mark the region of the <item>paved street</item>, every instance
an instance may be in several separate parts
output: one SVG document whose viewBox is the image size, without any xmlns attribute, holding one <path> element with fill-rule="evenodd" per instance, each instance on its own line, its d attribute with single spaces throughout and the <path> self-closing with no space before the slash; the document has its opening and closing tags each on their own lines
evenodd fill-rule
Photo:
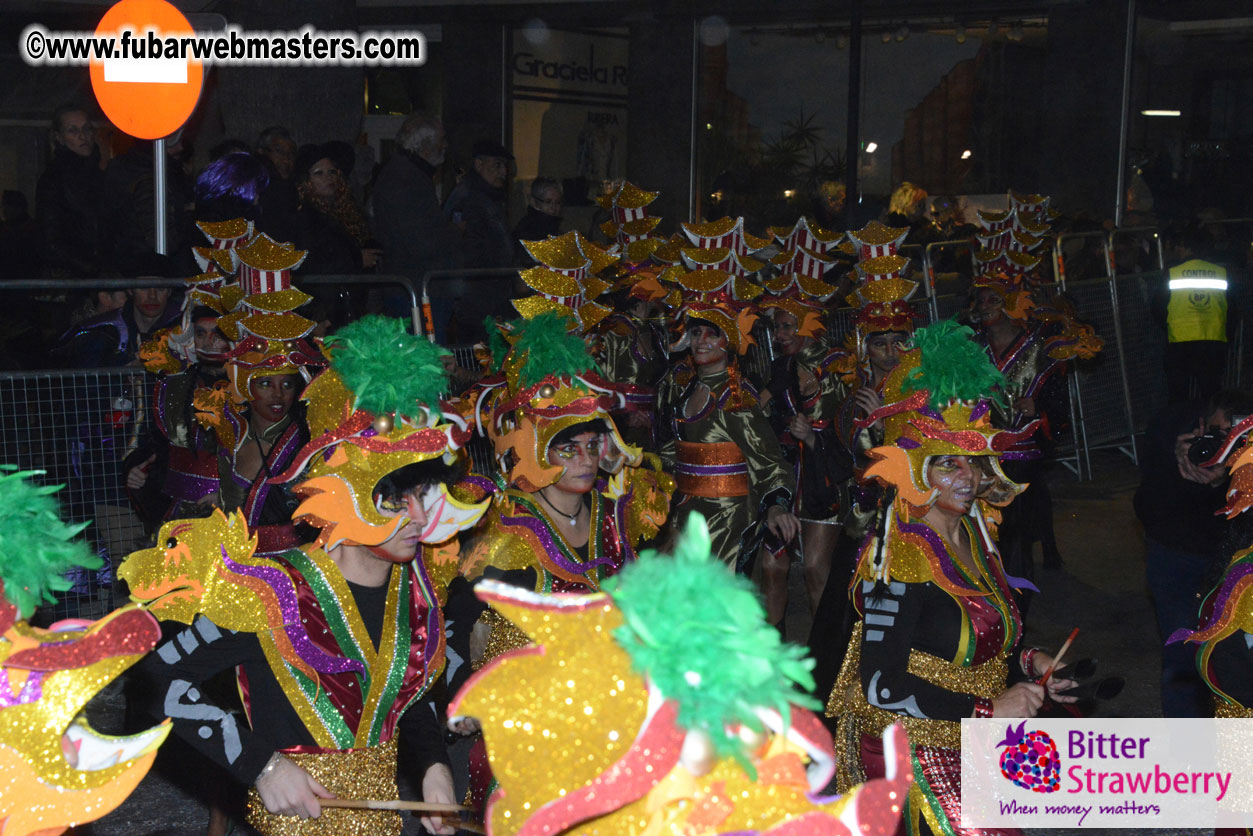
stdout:
<svg viewBox="0 0 1253 836">
<path fill-rule="evenodd" d="M 1031 642 L 1051 649 L 1060 645 L 1073 627 L 1081 628 L 1071 658 L 1089 656 L 1099 660 L 1102 672 L 1126 676 L 1127 686 L 1121 696 L 1102 707 L 1101 713 L 1110 716 L 1157 716 L 1160 711 L 1157 689 L 1159 658 L 1155 627 L 1144 584 L 1142 539 L 1130 505 L 1138 477 L 1129 460 L 1108 452 L 1094 460 L 1098 479 L 1079 484 L 1063 468 L 1055 468 L 1050 481 L 1054 492 L 1057 536 L 1066 567 L 1059 571 L 1037 570 L 1037 585 L 1042 589 L 1031 609 L 1027 633 Z M 91 836 L 201 836 L 207 815 L 202 804 L 154 773 L 122 807 L 90 828 Z M 792 578 L 794 606 L 789 614 L 789 637 L 803 639 L 809 628 L 798 564 Z M 107 729 L 120 708 L 120 697 L 112 690 L 108 699 L 92 708 L 98 724 Z M 1038 834 L 1126 834 L 1126 830 L 1039 830 Z M 1208 830 L 1172 832 L 1203 834 Z"/>
</svg>

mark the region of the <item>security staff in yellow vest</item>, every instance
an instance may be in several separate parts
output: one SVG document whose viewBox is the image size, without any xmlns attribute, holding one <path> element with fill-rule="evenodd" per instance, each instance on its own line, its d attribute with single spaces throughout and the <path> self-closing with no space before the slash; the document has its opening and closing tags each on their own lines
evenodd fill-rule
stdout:
<svg viewBox="0 0 1253 836">
<path fill-rule="evenodd" d="M 1165 321 L 1168 342 L 1163 356 L 1170 404 L 1193 399 L 1205 400 L 1220 389 L 1226 364 L 1229 310 L 1229 276 L 1227 268 L 1195 256 L 1202 240 L 1195 229 L 1187 228 L 1176 237 L 1174 255 L 1178 263 L 1168 269 Z"/>
</svg>

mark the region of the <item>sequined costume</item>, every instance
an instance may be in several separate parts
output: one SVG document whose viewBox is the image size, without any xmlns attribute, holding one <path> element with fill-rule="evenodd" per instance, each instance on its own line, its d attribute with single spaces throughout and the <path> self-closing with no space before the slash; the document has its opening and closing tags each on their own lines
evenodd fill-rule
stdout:
<svg viewBox="0 0 1253 836">
<path fill-rule="evenodd" d="M 706 377 L 693 377 L 673 408 L 673 441 L 662 448 L 662 457 L 676 477 L 675 511 L 686 514 L 698 510 L 707 520 L 715 553 L 725 562 L 742 569 L 749 567 L 764 536 L 763 521 L 768 510 L 775 505 L 790 509 L 796 481 L 767 417 L 759 406 L 756 393 L 734 368 Z M 700 387 L 709 387 L 703 407 L 689 416 L 684 408 Z"/>
<path fill-rule="evenodd" d="M 794 688 L 810 686 L 803 650 L 784 644 L 768 622 L 751 582 L 724 570 L 697 515 L 692 515 L 671 556 L 646 553 L 624 570 L 609 593 L 555 596 L 486 581 L 475 591 L 535 644 L 502 655 L 478 672 L 450 703 L 449 714 L 478 718 L 489 746 L 490 765 L 500 779 L 486 810 L 486 831 L 497 836 L 531 833 L 651 834 L 658 836 L 730 833 L 761 836 L 891 836 L 899 822 L 901 801 L 912 780 L 900 727 L 894 727 L 884 742 L 894 769 L 892 780 L 873 780 L 839 798 L 820 793 L 835 771 L 831 736 L 810 710 L 816 702 Z"/>
<path fill-rule="evenodd" d="M 99 568 L 102 563 L 80 536 L 83 525 L 68 525 L 59 518 L 57 490 L 36 481 L 43 472 L 18 472 L 9 465 L 0 467 L 0 505 L 5 523 L 0 532 L 0 666 L 0 831 L 7 836 L 56 836 L 71 827 L 95 820 L 115 809 L 144 778 L 171 727 L 165 723 L 127 737 L 104 736 L 91 727 L 85 715 L 86 704 L 158 643 L 161 629 L 151 615 L 129 604 L 93 622 L 79 619 L 56 622 L 46 629 L 32 626 L 28 620 L 38 607 L 56 602 L 53 593 L 71 589 L 68 572 Z"/>
<path fill-rule="evenodd" d="M 599 591 L 602 582 L 632 560 L 641 541 L 655 537 L 667 517 L 674 482 L 656 467 L 656 460 L 623 440 L 610 416 L 624 402 L 617 388 L 598 374 L 582 340 L 571 330 L 573 319 L 554 312 L 544 312 L 504 328 L 508 351 L 499 360 L 502 374 L 485 380 L 466 397 L 467 405 L 492 442 L 501 470 L 492 478 L 472 476 L 469 482 L 492 500 L 483 527 L 462 557 L 460 573 L 466 582 L 449 591 L 449 618 L 463 624 L 480 623 L 489 629 L 485 648 L 476 665 L 485 664 L 503 651 L 529 643 L 524 633 L 473 598 L 468 584 L 492 578 L 541 593 Z M 585 500 L 590 513 L 586 545 L 574 547 L 564 529 L 567 519 L 546 512 L 540 491 L 562 480 L 566 469 L 548 454 L 561 431 L 599 421 L 603 446 L 599 463 L 600 477 Z M 471 802 L 480 807 L 491 791 L 492 780 L 481 738 L 471 754 Z M 451 639 L 460 657 L 471 658 L 468 638 L 464 630 Z M 470 672 L 464 669 L 450 678 L 456 688 Z"/>
<path fill-rule="evenodd" d="M 1253 593 L 1253 546 L 1239 550 L 1233 555 L 1222 577 L 1201 603 L 1198 626 L 1195 630 L 1179 629 L 1169 638 L 1168 643 L 1187 641 L 1197 645 L 1196 664 L 1201 678 L 1213 692 L 1215 717 L 1253 718 Z M 1245 512 L 1253 505 L 1253 447 L 1248 436 L 1253 427 L 1253 418 L 1246 418 L 1231 429 L 1223 446 L 1206 467 L 1226 462 L 1231 477 L 1227 503 L 1220 513 L 1232 518 Z"/>
<path fill-rule="evenodd" d="M 166 523 L 154 548 L 132 554 L 119 571 L 136 599 L 177 631 L 145 662 L 159 710 L 172 717 L 175 732 L 246 784 L 252 784 L 280 751 L 341 798 L 396 798 L 397 737 L 411 739 L 409 763 L 419 783 L 432 765 L 446 762 L 441 723 L 431 692 L 445 665 L 445 639 L 439 585 L 428 570 L 436 550 L 456 553 L 456 534 L 476 522 L 486 507 L 456 500 L 443 483 L 431 484 L 411 500 L 421 504 L 426 525 L 417 527 L 416 557 L 378 559 L 391 563 L 384 586 L 364 586 L 348 581 L 333 555 L 343 546 L 362 547 L 376 554 L 412 521 L 407 510 L 384 514 L 376 485 L 406 466 L 438 460 L 454 462 L 469 433 L 461 419 L 434 406 L 446 384 L 440 348 L 405 332 L 400 321 L 368 316 L 329 338 L 332 365 L 305 389 L 312 440 L 296 453 L 287 471 L 272 478 L 275 485 L 292 482 L 302 501 L 294 515 L 319 529 L 314 544 L 266 556 L 241 513 Z M 333 809 L 312 820 L 269 813 L 254 786 L 249 795 L 248 822 L 265 834 L 400 834 L 402 821 L 396 813 Z M 207 676 L 234 666 L 247 713 L 247 728 L 209 701 L 200 686 Z"/>
<path fill-rule="evenodd" d="M 749 254 L 770 243 L 744 231 L 744 218 L 726 218 L 702 224 L 682 224 L 689 245 L 676 248 L 685 271 L 673 276 L 682 298 L 674 317 L 685 333 L 675 346 L 672 374 L 659 393 L 659 414 L 665 414 L 671 426 L 660 452 L 667 470 L 676 474 L 675 513 L 685 515 L 698 510 L 707 521 L 716 555 L 739 571 L 749 571 L 766 534 L 765 519 L 772 506 L 791 510 L 796 489 L 795 478 L 754 389 L 734 363 L 754 345 L 753 328 L 759 316 L 755 301 L 765 291 L 752 280 L 766 265 Z M 677 353 L 690 347 L 693 324 L 712 324 L 725 340 L 726 369 L 702 374 L 694 359 Z M 782 549 L 771 537 L 770 549 Z"/>
<path fill-rule="evenodd" d="M 842 753 L 838 786 L 851 786 L 879 768 L 876 738 L 889 723 L 901 722 L 909 732 L 916 785 L 910 790 L 905 817 L 910 834 L 919 832 L 922 821 L 934 833 L 978 833 L 960 826 L 960 721 L 1004 691 L 1022 629 L 1011 580 L 1001 566 L 993 535 L 998 514 L 991 503 L 1005 504 L 1022 490 L 1001 473 L 995 452 L 1015 438 L 989 426 L 987 388 L 1000 378 L 976 346 L 965 343 L 970 331 L 946 321 L 917 332 L 918 347 L 907 352 L 885 382 L 885 405 L 863 421 L 885 420 L 885 444 L 870 451 L 874 462 L 865 475 L 888 485 L 891 500 L 861 554 L 853 585 L 859 621 L 827 707 L 828 716 L 839 716 L 837 736 Z M 972 456 L 986 465 L 987 486 L 961 521 L 973 560 L 973 569 L 964 566 L 940 532 L 922 518 L 940 494 L 927 477 L 931 457 Z"/>
</svg>

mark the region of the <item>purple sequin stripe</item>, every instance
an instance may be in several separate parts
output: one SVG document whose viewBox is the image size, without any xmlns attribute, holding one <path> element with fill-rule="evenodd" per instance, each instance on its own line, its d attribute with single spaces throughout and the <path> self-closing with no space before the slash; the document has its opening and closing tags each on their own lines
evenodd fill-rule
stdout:
<svg viewBox="0 0 1253 836">
<path fill-rule="evenodd" d="M 924 539 L 937 555 L 947 556 L 947 551 L 939 534 L 926 524 L 917 524 L 905 522 L 898 517 L 900 530 L 906 533 L 917 534 Z M 968 588 L 969 584 L 958 573 L 951 558 L 939 561 L 946 577 L 958 587 Z"/>
<path fill-rule="evenodd" d="M 582 564 L 571 561 L 564 557 L 543 520 L 531 516 L 503 517 L 504 525 L 520 525 L 529 529 L 538 537 L 546 552 L 556 565 L 566 571 L 576 574 L 585 574 L 592 568 L 598 566 L 612 566 L 612 560 L 607 556 L 601 556 Z M 595 537 L 597 532 L 592 532 L 590 536 Z"/>
<path fill-rule="evenodd" d="M 30 704 L 38 701 L 42 696 L 42 680 L 44 676 L 44 672 L 31 672 L 17 695 L 9 695 L 7 687 L 0 689 L 0 709 Z"/>
<path fill-rule="evenodd" d="M 1253 562 L 1246 560 L 1227 573 L 1215 595 L 1214 602 L 1209 619 L 1195 631 L 1187 628 L 1178 629 L 1169 637 L 1167 644 L 1173 643 L 1187 639 L 1194 633 L 1211 628 L 1222 615 L 1237 583 L 1253 572 Z"/>
<path fill-rule="evenodd" d="M 260 566 L 249 566 L 232 561 L 224 546 L 221 554 L 228 568 L 241 575 L 259 578 L 272 588 L 278 598 L 284 622 L 284 629 L 301 659 L 318 672 L 332 674 L 351 672 L 364 674 L 365 668 L 359 661 L 329 655 L 314 645 L 302 626 L 296 593 L 290 585 L 290 580 L 285 573 L 276 568 Z"/>
<path fill-rule="evenodd" d="M 214 478 L 183 473 L 171 470 L 168 474 L 164 486 L 165 491 L 174 498 L 192 501 L 197 501 L 215 492 L 218 488 L 218 480 Z"/>
<path fill-rule="evenodd" d="M 974 422 L 988 413 L 990 409 L 990 402 L 986 400 L 980 400 L 971 411 L 969 418 L 970 422 Z"/>
<path fill-rule="evenodd" d="M 916 440 L 903 436 L 897 439 L 896 443 L 898 447 L 909 450 L 918 448 L 922 445 Z"/>
<path fill-rule="evenodd" d="M 268 494 L 272 487 L 269 479 L 262 479 L 257 482 L 253 495 L 249 498 L 248 519 L 249 529 L 254 528 L 260 524 L 260 520 Z M 269 458 L 273 463 L 288 462 L 297 449 L 301 446 L 299 433 L 292 432 L 283 446 L 279 451 L 271 451 Z M 283 467 L 274 467 L 272 471 L 279 472 L 283 471 Z"/>
</svg>

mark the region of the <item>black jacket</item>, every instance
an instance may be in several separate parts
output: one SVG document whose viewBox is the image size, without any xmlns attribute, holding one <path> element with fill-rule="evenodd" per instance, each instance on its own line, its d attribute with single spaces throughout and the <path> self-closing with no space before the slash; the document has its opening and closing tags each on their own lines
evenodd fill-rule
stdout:
<svg viewBox="0 0 1253 836">
<path fill-rule="evenodd" d="M 56 278 L 93 278 L 110 258 L 109 235 L 104 207 L 105 195 L 105 177 L 99 166 L 98 152 L 84 158 L 62 146 L 58 146 L 51 162 L 38 181 L 36 195 L 36 219 L 40 229 L 45 268 Z"/>
<path fill-rule="evenodd" d="M 445 204 L 444 215 L 455 225 L 462 228 L 463 264 L 469 268 L 505 267 L 513 265 L 514 247 L 507 220 L 504 191 L 491 186 L 475 171 L 470 171 L 452 192 Z"/>
<path fill-rule="evenodd" d="M 446 219 L 441 209 L 433 178 L 434 169 L 418 156 L 399 152 L 391 157 L 378 173 L 371 198 L 375 233 L 382 248 L 386 271 L 406 275 L 417 281 L 428 271 L 460 267 L 459 234 Z M 438 295 L 439 287 L 433 284 L 431 293 Z"/>
</svg>

